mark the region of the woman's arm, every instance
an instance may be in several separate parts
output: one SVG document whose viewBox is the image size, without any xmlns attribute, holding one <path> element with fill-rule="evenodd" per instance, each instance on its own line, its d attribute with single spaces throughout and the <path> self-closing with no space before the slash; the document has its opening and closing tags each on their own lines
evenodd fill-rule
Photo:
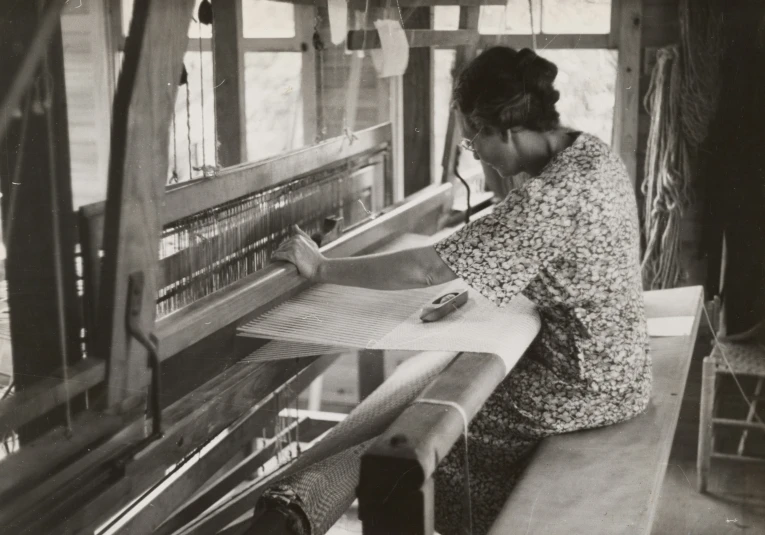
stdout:
<svg viewBox="0 0 765 535">
<path fill-rule="evenodd" d="M 425 287 L 444 283 L 456 279 L 455 275 L 443 261 L 433 247 L 425 247 L 381 254 L 347 258 L 329 259 L 323 256 L 314 242 L 301 229 L 295 229 L 296 235 L 283 243 L 273 255 L 273 259 L 289 262 L 295 265 L 301 275 L 315 282 L 320 282 L 382 290 L 398 290 Z"/>
</svg>

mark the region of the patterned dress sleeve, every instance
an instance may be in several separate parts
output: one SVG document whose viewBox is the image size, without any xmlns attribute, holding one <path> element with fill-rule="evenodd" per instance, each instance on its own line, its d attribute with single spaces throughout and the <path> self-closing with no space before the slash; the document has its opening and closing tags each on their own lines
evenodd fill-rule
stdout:
<svg viewBox="0 0 765 535">
<path fill-rule="evenodd" d="M 463 279 L 474 289 L 498 305 L 503 306 L 519 293 L 547 266 L 566 250 L 578 225 L 584 193 L 581 181 L 573 175 L 537 177 L 509 195 L 491 214 L 472 222 L 435 245 L 436 251 L 457 276 Z"/>
</svg>

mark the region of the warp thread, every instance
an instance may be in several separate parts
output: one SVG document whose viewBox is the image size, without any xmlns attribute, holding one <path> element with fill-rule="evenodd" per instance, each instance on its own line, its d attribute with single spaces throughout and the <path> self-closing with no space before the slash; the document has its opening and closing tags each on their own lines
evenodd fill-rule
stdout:
<svg viewBox="0 0 765 535">
<path fill-rule="evenodd" d="M 471 494 L 470 487 L 469 452 L 468 440 L 469 426 L 469 419 L 464 409 L 457 403 L 452 401 L 426 398 L 416 399 L 414 403 L 419 404 L 426 404 L 444 406 L 454 408 L 461 415 L 463 422 L 464 452 L 463 475 L 463 483 L 465 491 L 465 504 L 467 533 L 472 535 L 473 531 Z"/>
</svg>

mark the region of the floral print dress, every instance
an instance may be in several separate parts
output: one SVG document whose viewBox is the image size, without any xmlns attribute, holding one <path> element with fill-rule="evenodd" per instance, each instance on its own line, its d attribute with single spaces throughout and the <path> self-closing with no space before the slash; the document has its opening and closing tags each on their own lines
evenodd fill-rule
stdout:
<svg viewBox="0 0 765 535">
<path fill-rule="evenodd" d="M 546 436 L 613 424 L 636 416 L 647 407 L 651 389 L 651 368 L 646 330 L 639 263 L 639 230 L 634 189 L 621 161 L 600 139 L 581 132 L 569 147 L 555 155 L 542 172 L 511 193 L 490 215 L 472 222 L 436 245 L 436 250 L 453 271 L 474 289 L 502 307 L 520 292 L 537 305 L 542 321 L 541 332 L 526 354 L 490 398 L 471 423 L 468 442 L 473 535 L 486 533 L 506 500 L 526 458 L 538 442 Z M 442 535 L 465 534 L 464 448 L 455 446 L 436 471 L 436 530 Z"/>
</svg>

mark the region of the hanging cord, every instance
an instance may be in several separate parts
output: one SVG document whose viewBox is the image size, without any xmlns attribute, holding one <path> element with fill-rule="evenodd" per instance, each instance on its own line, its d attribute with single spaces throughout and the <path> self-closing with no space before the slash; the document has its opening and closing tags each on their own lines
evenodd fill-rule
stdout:
<svg viewBox="0 0 765 535">
<path fill-rule="evenodd" d="M 471 209 L 471 189 L 469 185 L 466 180 L 462 177 L 458 170 L 459 166 L 459 162 L 461 154 L 461 149 L 458 144 L 455 149 L 454 168 L 453 170 L 455 175 L 462 183 L 465 187 L 466 191 L 466 205 L 465 222 L 466 226 L 470 221 Z"/>
<path fill-rule="evenodd" d="M 207 177 L 208 174 L 206 162 L 206 150 L 205 145 L 206 141 L 205 126 L 204 80 L 204 70 L 203 66 L 204 62 L 202 41 L 201 32 L 201 22 L 198 22 L 198 41 L 200 70 L 200 89 L 201 111 L 202 159 L 202 164 L 201 169 L 203 177 Z"/>
<path fill-rule="evenodd" d="M 533 50 L 537 50 L 537 41 L 535 29 L 534 25 L 533 6 L 533 0 L 528 0 L 530 19 L 530 32 L 532 39 L 532 46 Z"/>
<path fill-rule="evenodd" d="M 192 150 L 191 149 L 192 145 L 191 134 L 191 120 L 190 97 L 190 84 L 187 77 L 185 85 L 186 87 L 186 109 L 187 131 L 188 162 L 189 170 L 189 179 L 190 181 L 193 177 Z M 184 64 L 184 72 L 187 72 L 185 66 Z"/>
<path fill-rule="evenodd" d="M 463 484 L 465 491 L 465 497 L 464 495 L 467 523 L 467 534 L 473 534 L 472 506 L 470 487 L 469 452 L 468 440 L 469 434 L 469 420 L 465 411 L 458 403 L 451 401 L 426 398 L 416 399 L 414 404 L 426 404 L 450 407 L 456 410 L 462 418 L 463 424 L 464 450 L 463 479 Z"/>
<path fill-rule="evenodd" d="M 214 109 L 213 118 L 214 153 L 214 157 L 213 168 L 214 166 L 213 174 L 216 174 L 220 162 L 219 155 L 218 129 L 217 126 L 217 111 Z M 215 82 L 215 67 L 216 69 L 215 53 L 216 47 L 214 38 L 211 39 L 212 45 L 213 80 Z M 223 82 L 213 87 L 213 102 L 217 102 L 216 90 Z M 243 159 L 247 158 L 243 155 Z"/>
<path fill-rule="evenodd" d="M 173 149 L 173 168 L 171 176 L 169 182 L 173 184 L 178 182 L 177 163 L 177 146 L 176 123 L 176 112 L 174 107 L 172 115 L 172 127 Z"/>
<path fill-rule="evenodd" d="M 10 256 L 12 242 L 11 238 L 13 231 L 18 202 L 18 191 L 21 184 L 20 179 L 23 156 L 25 151 L 29 116 L 31 109 L 31 94 L 27 94 L 23 107 L 20 130 L 18 153 L 13 172 L 11 183 L 11 190 L 9 202 L 8 213 L 5 218 L 5 227 L 2 231 L 6 246 L 6 258 Z"/>
<path fill-rule="evenodd" d="M 50 70 L 48 54 L 44 54 L 42 68 L 42 91 L 38 86 L 38 98 L 43 95 L 45 100 L 41 102 L 45 118 L 48 137 L 48 145 L 50 193 L 51 208 L 53 212 L 52 216 L 54 276 L 54 282 L 56 289 L 56 303 L 59 351 L 61 356 L 61 371 L 65 394 L 65 407 L 66 431 L 69 437 L 72 433 L 72 423 L 71 404 L 68 371 L 68 358 L 69 354 L 66 333 L 67 327 L 65 319 L 63 267 L 62 256 L 61 231 L 59 218 L 61 214 L 58 208 L 59 195 L 57 182 L 59 178 L 55 165 L 56 160 L 55 129 L 52 114 L 52 107 L 54 87 Z"/>
<path fill-rule="evenodd" d="M 295 380 L 297 384 L 297 390 L 295 396 L 295 419 L 296 429 L 295 434 L 296 452 L 296 456 L 300 456 L 302 452 L 301 448 L 300 439 L 300 427 L 299 404 L 299 397 L 302 390 L 300 387 L 301 379 L 301 372 L 298 371 L 295 376 Z M 296 357 L 295 362 L 299 370 L 300 359 Z"/>
</svg>

